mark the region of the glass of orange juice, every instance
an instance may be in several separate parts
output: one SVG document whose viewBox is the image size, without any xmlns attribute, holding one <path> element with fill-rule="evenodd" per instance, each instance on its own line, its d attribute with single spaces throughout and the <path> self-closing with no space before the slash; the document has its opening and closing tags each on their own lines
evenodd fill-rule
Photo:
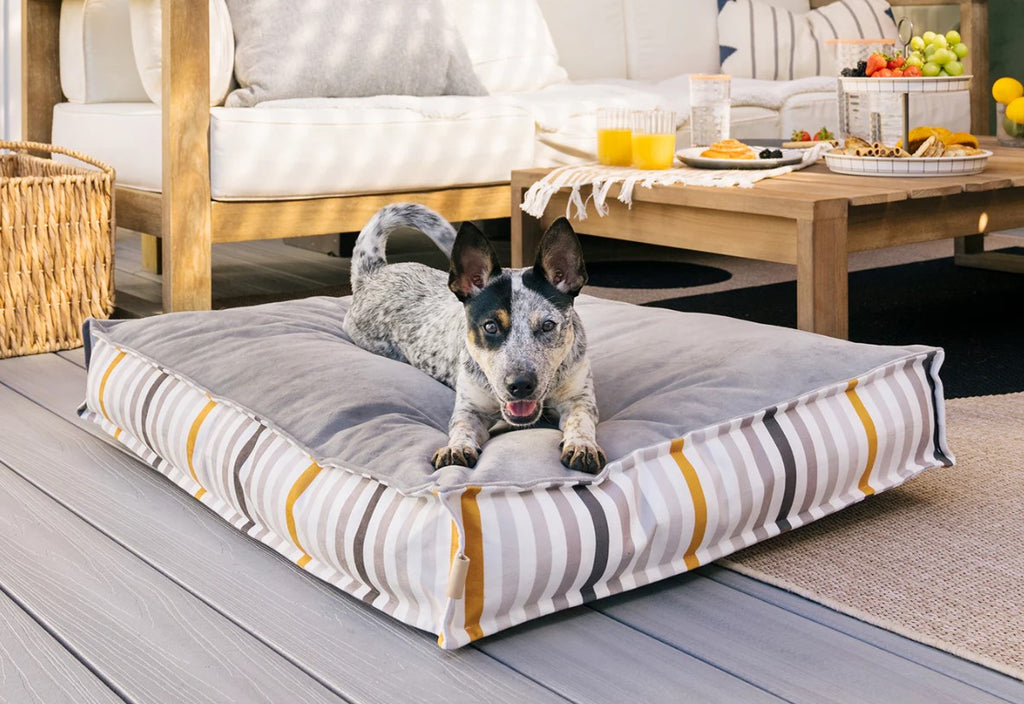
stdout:
<svg viewBox="0 0 1024 704">
<path fill-rule="evenodd" d="M 630 166 L 632 162 L 632 112 L 623 108 L 600 108 L 597 113 L 597 146 L 598 162 L 603 165 L 624 166 Z"/>
<path fill-rule="evenodd" d="M 648 111 L 639 111 L 634 114 L 633 121 L 632 148 L 632 164 L 636 169 L 653 170 L 670 168 L 673 164 L 675 149 L 676 127 L 676 117 L 674 111 L 656 109 Z"/>
</svg>

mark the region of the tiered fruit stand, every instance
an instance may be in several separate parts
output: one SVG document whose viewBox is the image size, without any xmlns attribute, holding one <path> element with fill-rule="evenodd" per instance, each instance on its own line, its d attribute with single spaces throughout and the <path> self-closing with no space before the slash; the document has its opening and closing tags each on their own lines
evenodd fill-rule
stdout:
<svg viewBox="0 0 1024 704">
<path fill-rule="evenodd" d="M 832 171 L 845 174 L 905 177 L 918 177 L 974 174 L 983 171 L 991 152 L 985 151 L 979 155 L 944 157 L 891 157 L 859 156 L 831 153 L 825 155 L 826 164 Z M 911 94 L 944 93 L 967 89 L 971 78 L 970 74 L 961 76 L 876 78 L 872 77 L 841 77 L 843 92 L 851 94 L 900 94 L 902 99 L 903 125 L 903 147 L 909 144 L 909 103 Z"/>
</svg>

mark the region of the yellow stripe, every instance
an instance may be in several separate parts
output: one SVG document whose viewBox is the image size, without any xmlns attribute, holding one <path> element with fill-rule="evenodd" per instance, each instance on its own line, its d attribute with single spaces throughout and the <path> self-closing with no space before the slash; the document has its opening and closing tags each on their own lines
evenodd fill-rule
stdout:
<svg viewBox="0 0 1024 704">
<path fill-rule="evenodd" d="M 196 418 L 191 427 L 187 439 L 187 457 L 188 467 L 192 477 L 199 486 L 203 488 L 194 468 L 193 457 L 197 436 L 202 423 L 215 406 L 217 404 L 211 399 Z"/>
<path fill-rule="evenodd" d="M 465 630 L 471 641 L 484 637 L 479 624 L 482 615 L 484 599 L 484 563 L 482 529 L 479 509 L 476 497 L 480 491 L 480 487 L 468 487 L 462 495 L 461 502 L 462 523 L 465 534 L 465 554 L 469 561 L 465 590 Z"/>
<path fill-rule="evenodd" d="M 123 360 L 126 355 L 125 351 L 119 351 L 104 373 L 101 380 L 99 390 L 99 402 L 101 413 L 109 422 L 113 423 L 106 410 L 104 399 L 105 387 L 112 372 L 117 365 Z"/>
<path fill-rule="evenodd" d="M 700 562 L 694 554 L 704 539 L 707 523 L 707 505 L 705 496 L 695 469 L 683 453 L 683 438 L 672 441 L 670 448 L 670 453 L 684 476 L 694 507 L 694 529 L 690 544 L 684 555 L 684 560 L 688 569 L 693 569 L 700 566 Z"/>
<path fill-rule="evenodd" d="M 322 468 L 314 461 L 310 466 L 306 468 L 292 486 L 286 499 L 286 520 L 288 531 L 295 546 L 305 554 L 296 563 L 303 568 L 312 558 L 306 552 L 297 535 L 294 514 L 294 506 L 299 497 L 311 484 Z"/>
<path fill-rule="evenodd" d="M 862 401 L 855 390 L 858 380 L 854 379 L 849 382 L 846 394 L 848 399 L 855 410 L 865 430 L 868 444 L 868 456 L 865 469 L 860 479 L 858 487 L 867 497 L 875 493 L 875 492 L 868 482 L 876 460 L 878 444 L 877 431 L 872 419 Z"/>
</svg>

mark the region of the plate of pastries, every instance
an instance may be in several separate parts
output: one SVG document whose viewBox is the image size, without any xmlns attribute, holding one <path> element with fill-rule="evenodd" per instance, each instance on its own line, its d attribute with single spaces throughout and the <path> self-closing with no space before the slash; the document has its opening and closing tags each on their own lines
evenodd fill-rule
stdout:
<svg viewBox="0 0 1024 704">
<path fill-rule="evenodd" d="M 856 137 L 847 138 L 842 145 L 825 154 L 825 160 L 829 169 L 837 173 L 860 175 L 891 176 L 933 176 L 975 174 L 984 170 L 988 158 L 993 152 L 979 148 L 977 138 L 968 133 L 933 127 L 918 127 L 910 131 L 906 147 L 901 140 L 894 145 L 887 145 L 877 142 L 871 143 Z"/>
<path fill-rule="evenodd" d="M 800 163 L 805 151 L 798 149 L 784 149 L 746 144 L 736 139 L 726 139 L 715 143 L 707 147 L 694 147 L 677 151 L 677 156 L 684 163 L 695 168 L 720 169 L 766 169 Z"/>
</svg>

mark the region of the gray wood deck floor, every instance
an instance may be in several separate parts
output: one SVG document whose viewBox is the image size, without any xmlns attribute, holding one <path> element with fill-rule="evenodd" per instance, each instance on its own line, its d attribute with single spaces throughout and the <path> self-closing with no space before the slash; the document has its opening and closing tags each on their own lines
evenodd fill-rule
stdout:
<svg viewBox="0 0 1024 704">
<path fill-rule="evenodd" d="M 1024 702 L 1024 683 L 845 616 L 788 593 L 715 566 L 525 624 L 453 652 L 439 650 L 433 636 L 405 626 L 312 577 L 261 544 L 242 535 L 160 475 L 126 455 L 74 415 L 85 391 L 82 350 L 0 360 L 0 702 L 58 704 L 62 702 L 516 702 L 807 702 L 953 703 Z"/>
</svg>

